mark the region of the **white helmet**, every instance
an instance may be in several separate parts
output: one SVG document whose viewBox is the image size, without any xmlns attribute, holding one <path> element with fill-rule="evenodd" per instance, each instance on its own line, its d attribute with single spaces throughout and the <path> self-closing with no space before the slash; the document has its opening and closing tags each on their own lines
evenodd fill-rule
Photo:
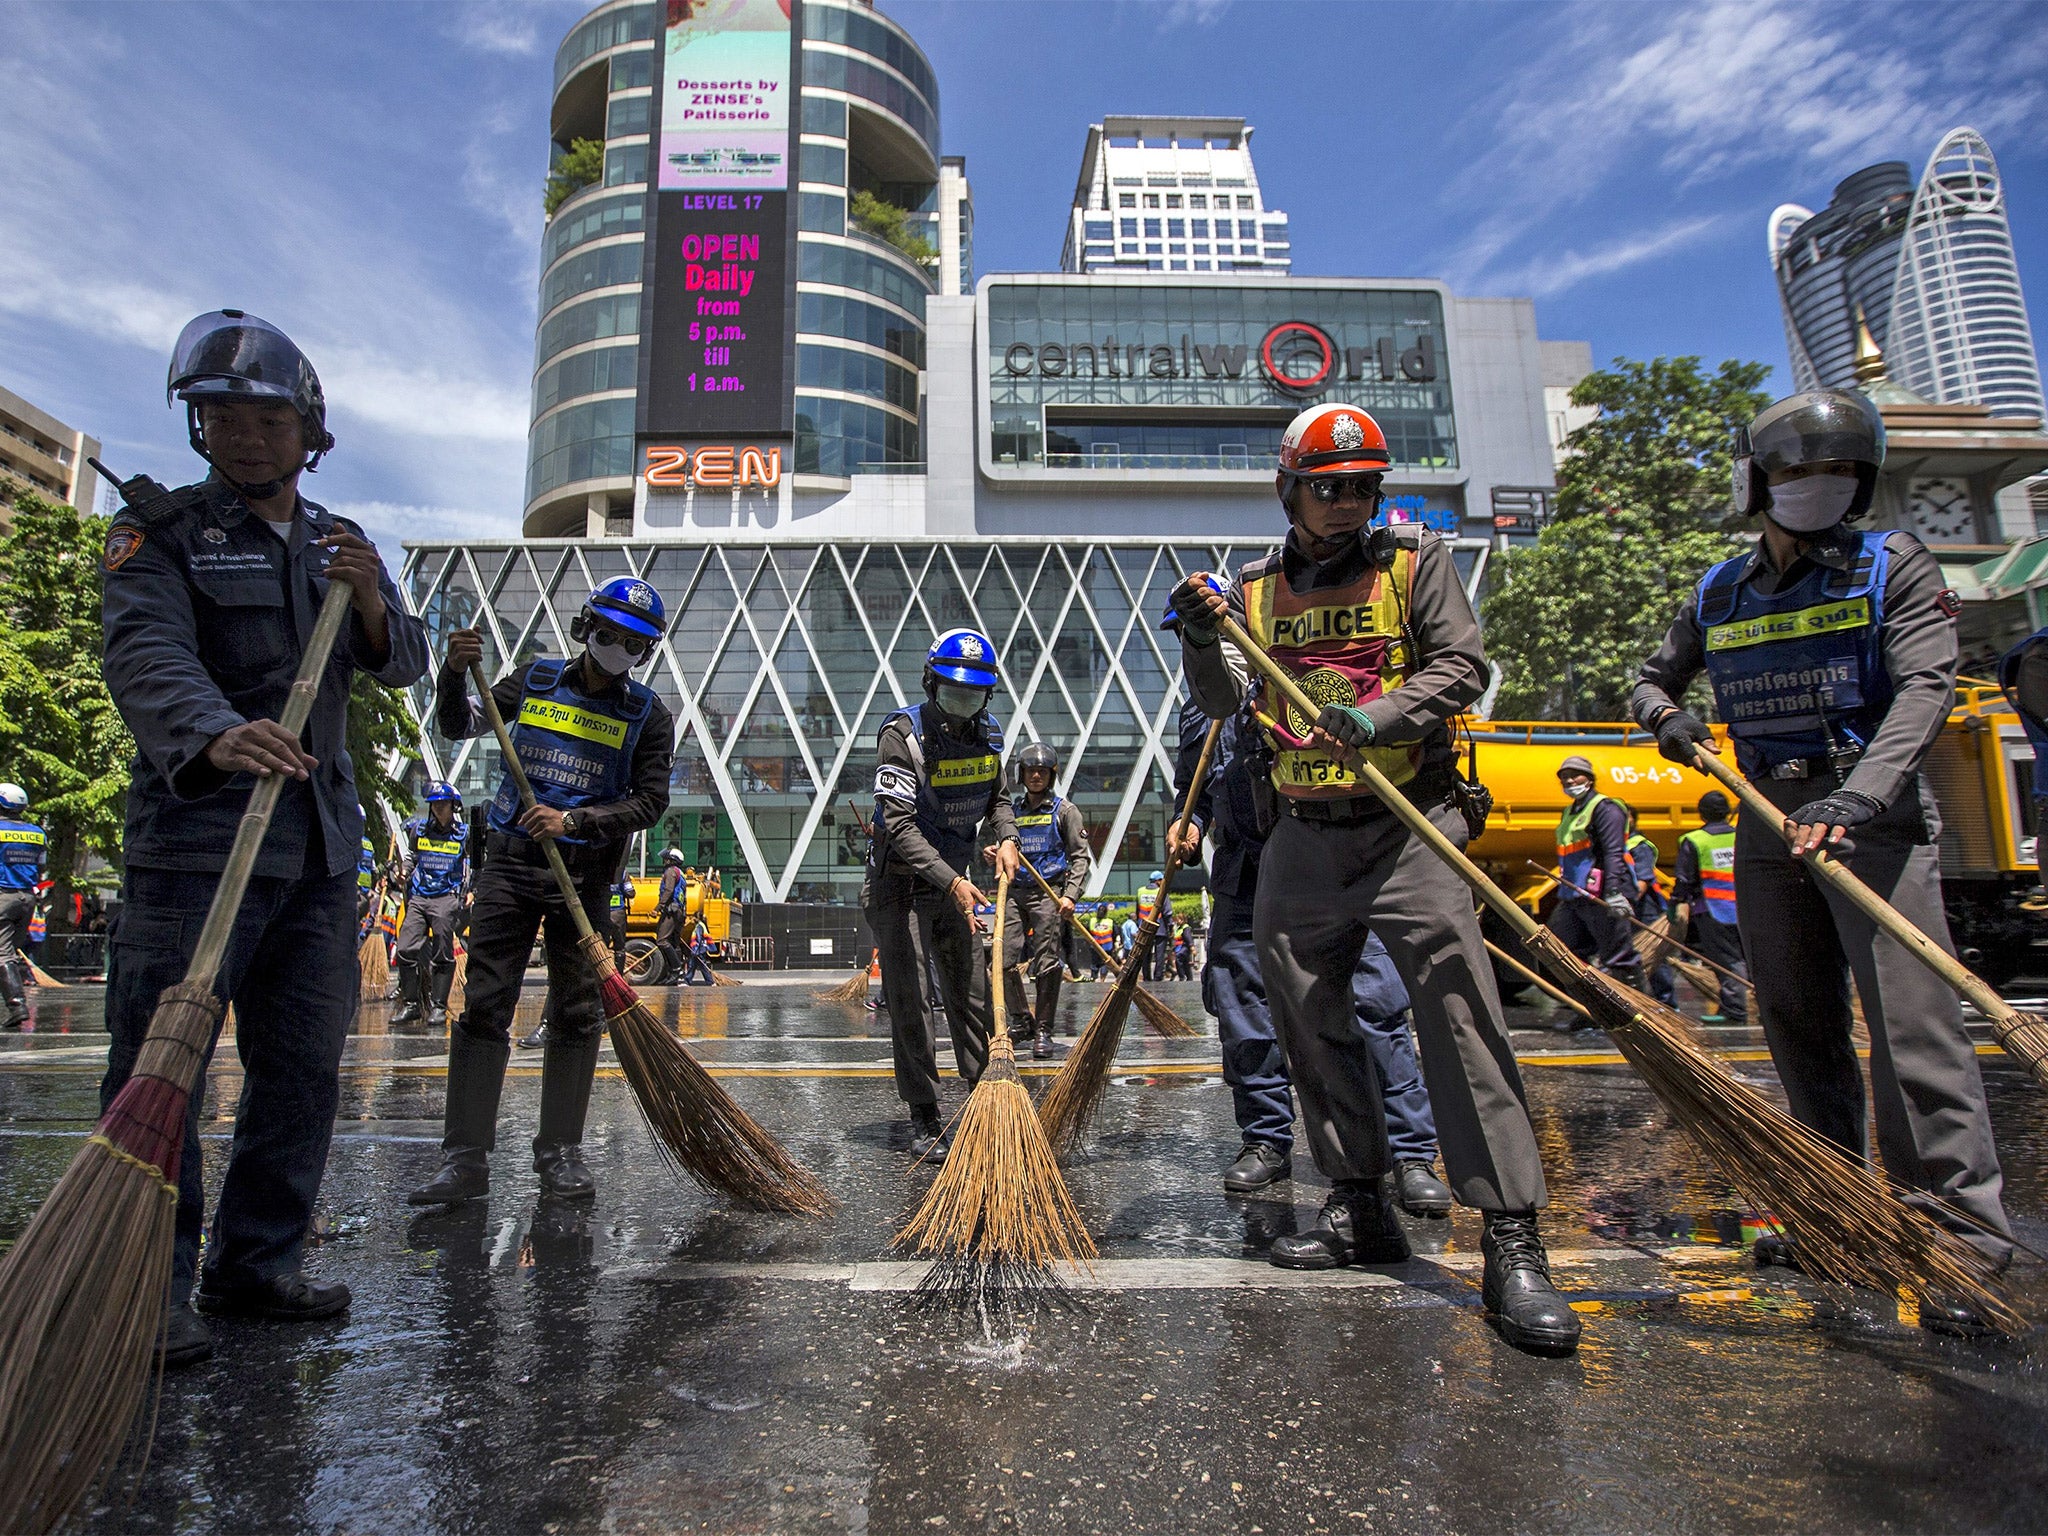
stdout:
<svg viewBox="0 0 2048 1536">
<path fill-rule="evenodd" d="M 0 783 L 0 812 L 16 814 L 26 810 L 29 802 L 27 793 L 20 785 L 10 782 Z"/>
</svg>

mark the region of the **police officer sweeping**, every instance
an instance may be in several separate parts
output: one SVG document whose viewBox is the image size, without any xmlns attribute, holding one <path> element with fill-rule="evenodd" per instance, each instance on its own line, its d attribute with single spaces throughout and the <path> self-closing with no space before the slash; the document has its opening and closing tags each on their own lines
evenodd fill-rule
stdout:
<svg viewBox="0 0 2048 1536">
<path fill-rule="evenodd" d="M 540 658 L 496 683 L 492 694 L 540 803 L 522 815 L 517 785 L 508 770 L 489 806 L 485 856 L 472 901 L 465 1008 L 451 1034 L 442 1169 L 407 1197 L 415 1205 L 454 1204 L 486 1196 L 510 1032 L 529 952 L 543 929 L 549 999 L 538 1127 L 531 1147 L 543 1194 L 575 1200 L 594 1197 L 596 1184 L 582 1157 L 581 1141 L 604 1024 L 595 974 L 577 947 L 576 931 L 546 859 L 542 839 L 558 843 L 586 914 L 602 917 L 632 834 L 655 823 L 668 806 L 673 744 L 673 717 L 652 690 L 628 675 L 649 658 L 665 627 L 662 601 L 650 584 L 621 576 L 593 589 L 570 629 L 583 651 L 571 660 Z M 469 696 L 466 674 L 483 652 L 479 630 L 453 631 L 438 679 L 437 728 L 453 740 L 489 730 L 480 703 Z"/>
<path fill-rule="evenodd" d="M 1633 711 L 1671 760 L 1690 764 L 1696 747 L 1715 750 L 1708 728 L 1679 703 L 1704 669 L 1742 771 L 1783 814 L 1797 845 L 1790 851 L 1778 827 L 1745 815 L 1733 830 L 1741 939 L 1752 969 L 1763 1030 L 1794 1116 L 1856 1156 L 1865 1155 L 1865 1087 L 1850 1034 L 1849 979 L 1856 983 L 1873 1041 L 1871 1095 L 1883 1164 L 1896 1182 L 1939 1198 L 1928 1210 L 1998 1262 L 2010 1257 L 2001 1175 L 1978 1064 L 1955 993 L 1816 877 L 1795 854 L 1823 847 L 1924 932 L 1949 948 L 1936 847 L 1941 821 L 1922 766 L 1949 712 L 1958 661 L 1957 603 L 1932 555 L 1911 534 L 1853 527 L 1870 508 L 1884 456 L 1884 421 L 1861 393 L 1822 390 L 1797 393 L 1766 408 L 1736 443 L 1735 508 L 1761 522 L 1757 547 L 1711 568 L 1642 670 Z M 1966 1305 L 1922 1299 L 1921 1326 L 1948 1333 L 1978 1333 L 1984 1324 Z M 1758 1260 L 1796 1260 L 1797 1232 L 1758 1241 Z"/>
<path fill-rule="evenodd" d="M 137 744 L 123 832 L 123 907 L 110 942 L 105 1014 L 111 1038 L 103 1104 L 128 1080 L 162 989 L 182 978 L 256 779 L 288 775 L 219 974 L 218 989 L 234 1007 L 244 1086 L 196 1300 L 203 1313 L 300 1321 L 335 1316 L 351 1302 L 345 1284 L 312 1280 L 299 1270 L 339 1100 L 338 1063 L 358 1006 L 356 867 L 364 825 L 346 744 L 349 679 L 358 670 L 399 688 L 427 669 L 426 637 L 358 527 L 299 496 L 299 481 L 334 444 L 314 368 L 282 331 L 238 310 L 197 317 L 176 344 L 167 393 L 186 403 L 189 442 L 212 469 L 206 481 L 167 493 L 139 478 L 120 487 L 128 506 L 113 520 L 102 561 L 106 683 Z M 166 1365 L 188 1364 L 211 1353 L 210 1335 L 188 1306 L 199 1255 L 205 1179 L 198 1125 L 204 1094 L 193 1094 L 182 1157 Z M 348 585 L 353 607 L 302 738 L 276 723 L 329 582 Z"/>
<path fill-rule="evenodd" d="M 460 820 L 461 797 L 451 784 L 435 780 L 426 787 L 427 813 L 406 823 L 407 903 L 396 952 L 401 1010 L 390 1019 L 393 1026 L 413 1022 L 426 1010 L 430 1027 L 445 1025 L 448 999 L 453 982 L 455 933 L 467 880 L 466 829 Z"/>
<path fill-rule="evenodd" d="M 1026 1007 L 1021 988 L 1013 1012 L 1029 1024 L 1034 1058 L 1045 1059 L 1053 1054 L 1053 1032 L 1065 967 L 1064 943 L 1069 921 L 1084 890 L 1092 861 L 1084 819 L 1076 805 L 1053 792 L 1059 757 L 1046 744 L 1036 743 L 1020 751 L 1014 763 L 1026 791 L 1012 803 L 1020 851 L 1056 895 L 1027 878 L 1011 890 L 1011 915 L 1005 937 L 1005 966 L 1012 971 L 1021 964 L 1029 931 L 1030 976 L 1035 994 Z"/>
<path fill-rule="evenodd" d="M 24 950 L 45 865 L 48 838 L 44 828 L 26 819 L 29 802 L 25 790 L 15 783 L 0 783 L 0 994 L 4 994 L 6 1013 L 3 1029 L 18 1031 L 27 1020 L 25 993 L 27 964 Z"/>
<path fill-rule="evenodd" d="M 1745 979 L 1748 973 L 1738 929 L 1739 912 L 1735 872 L 1735 831 L 1731 821 L 1732 802 L 1718 788 L 1703 795 L 1696 808 L 1703 825 L 1681 836 L 1675 868 L 1672 901 L 1674 914 L 1673 933 L 1726 972 Z M 1743 1024 L 1748 1018 L 1747 989 L 1737 980 L 1723 974 L 1718 987 L 1718 1014 L 1703 1017 L 1701 1022 Z"/>
<path fill-rule="evenodd" d="M 976 631 L 954 628 L 933 641 L 923 671 L 924 701 L 885 716 L 878 735 L 873 828 L 863 901 L 874 933 L 891 1024 L 897 1093 L 910 1110 L 910 1151 L 924 1160 L 943 1158 L 946 1146 L 938 1103 L 935 974 L 961 1078 L 975 1084 L 986 1062 L 992 1017 L 976 908 L 990 900 L 966 873 L 985 827 L 998 870 L 1015 876 L 1021 863 L 1012 804 L 1003 791 L 1001 725 L 988 708 L 999 677 L 992 643 Z"/>
<path fill-rule="evenodd" d="M 1219 620 L 1230 615 L 1324 706 L 1313 721 L 1261 693 L 1261 725 L 1274 759 L 1270 778 L 1285 808 L 1268 841 L 1253 911 L 1260 970 L 1319 1163 L 1336 1185 L 1312 1237 L 1328 1264 L 1397 1262 L 1411 1251 L 1380 1181 L 1388 1159 L 1378 1082 L 1348 1048 L 1351 981 L 1368 933 L 1378 933 L 1409 992 L 1449 1183 L 1459 1200 L 1484 1212 L 1482 1298 L 1511 1345 L 1550 1354 L 1576 1349 L 1579 1319 L 1552 1284 L 1536 1218 L 1547 1197 L 1539 1154 L 1472 899 L 1460 879 L 1359 783 L 1337 746 L 1365 753 L 1457 845 L 1467 840 L 1446 721 L 1479 698 L 1487 675 L 1479 629 L 1447 546 L 1414 524 L 1373 528 L 1391 455 L 1380 427 L 1364 410 L 1333 403 L 1303 410 L 1283 433 L 1276 487 L 1291 526 L 1280 552 L 1247 565 L 1224 594 L 1209 574 L 1196 571 L 1173 592 L 1191 695 L 1213 718 L 1231 715 L 1246 696 L 1246 661 L 1218 638 Z"/>
</svg>

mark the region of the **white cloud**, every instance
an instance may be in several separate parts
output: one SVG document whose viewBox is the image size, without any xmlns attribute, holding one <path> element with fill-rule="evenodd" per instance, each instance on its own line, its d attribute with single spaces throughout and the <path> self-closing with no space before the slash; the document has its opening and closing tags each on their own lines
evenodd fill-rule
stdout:
<svg viewBox="0 0 2048 1536">
<path fill-rule="evenodd" d="M 463 4 L 456 8 L 456 17 L 445 30 L 450 39 L 481 53 L 514 57 L 530 56 L 541 52 L 540 9 L 534 6 L 497 3 Z"/>
<path fill-rule="evenodd" d="M 1167 0 L 1161 8 L 1160 31 L 1186 27 L 1204 29 L 1216 25 L 1231 7 L 1233 0 Z"/>
<path fill-rule="evenodd" d="M 1676 220 L 1658 229 L 1623 236 L 1583 251 L 1577 249 L 1539 254 L 1520 267 L 1497 270 L 1493 280 L 1509 290 L 1539 298 L 1552 297 L 1588 279 L 1608 275 L 1662 255 L 1726 227 L 1728 220 L 1721 216 L 1707 215 Z"/>
<path fill-rule="evenodd" d="M 409 505 L 378 501 L 354 502 L 325 503 L 329 510 L 362 526 L 395 576 L 403 561 L 402 544 L 449 541 L 505 540 L 518 537 L 517 523 L 509 527 L 502 511 L 466 507 Z"/>
</svg>

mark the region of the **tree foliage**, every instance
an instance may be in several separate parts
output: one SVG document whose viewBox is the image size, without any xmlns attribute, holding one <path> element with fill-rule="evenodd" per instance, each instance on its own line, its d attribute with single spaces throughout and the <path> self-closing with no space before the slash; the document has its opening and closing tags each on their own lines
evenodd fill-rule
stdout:
<svg viewBox="0 0 2048 1536">
<path fill-rule="evenodd" d="M 907 211 L 863 189 L 853 193 L 850 210 L 853 221 L 868 233 L 892 246 L 922 265 L 931 265 L 937 261 L 937 253 L 923 236 L 909 228 Z"/>
<path fill-rule="evenodd" d="M 1732 432 L 1769 402 L 1760 388 L 1769 366 L 1726 360 L 1712 376 L 1702 373 L 1696 356 L 1641 361 L 1617 359 L 1613 369 L 1593 372 L 1573 390 L 1573 404 L 1599 407 L 1601 415 L 1566 439 L 1570 454 L 1560 472 L 1557 515 L 1533 545 L 1504 551 L 1492 567 L 1485 612 L 1488 653 L 1504 671 L 1494 713 L 1501 718 L 1622 719 L 1641 663 L 1656 649 L 1680 604 L 1707 568 L 1742 547 L 1726 530 Z"/>
<path fill-rule="evenodd" d="M 544 213 L 550 219 L 567 199 L 584 188 L 598 183 L 603 178 L 605 146 L 601 139 L 577 138 L 572 141 L 568 150 L 554 161 L 544 189 Z"/>
<path fill-rule="evenodd" d="M 360 670 L 354 675 L 349 706 L 347 746 L 354 768 L 358 794 L 370 820 L 371 839 L 382 847 L 380 802 L 402 818 L 413 813 L 417 802 L 404 783 L 406 767 L 421 761 L 417 732 L 398 692 Z M 395 755 L 398 761 L 395 773 L 385 768 Z"/>
<path fill-rule="evenodd" d="M 100 562 L 109 523 L 23 489 L 13 496 L 13 525 L 0 545 L 0 778 L 19 783 L 29 794 L 33 816 L 50 834 L 49 870 L 55 885 L 52 919 L 66 913 L 72 885 L 90 855 L 117 862 L 133 742 L 106 689 L 101 670 Z"/>
</svg>

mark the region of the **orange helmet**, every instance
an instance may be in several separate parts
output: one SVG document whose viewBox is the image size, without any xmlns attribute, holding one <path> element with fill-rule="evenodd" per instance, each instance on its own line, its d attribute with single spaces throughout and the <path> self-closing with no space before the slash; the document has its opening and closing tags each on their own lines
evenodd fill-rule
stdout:
<svg viewBox="0 0 2048 1536">
<path fill-rule="evenodd" d="M 1278 452 L 1281 473 L 1291 476 L 1319 476 L 1327 474 L 1383 473 L 1390 468 L 1391 459 L 1384 433 L 1372 416 L 1363 410 L 1346 404 L 1323 404 L 1301 411 L 1285 429 Z"/>
</svg>

